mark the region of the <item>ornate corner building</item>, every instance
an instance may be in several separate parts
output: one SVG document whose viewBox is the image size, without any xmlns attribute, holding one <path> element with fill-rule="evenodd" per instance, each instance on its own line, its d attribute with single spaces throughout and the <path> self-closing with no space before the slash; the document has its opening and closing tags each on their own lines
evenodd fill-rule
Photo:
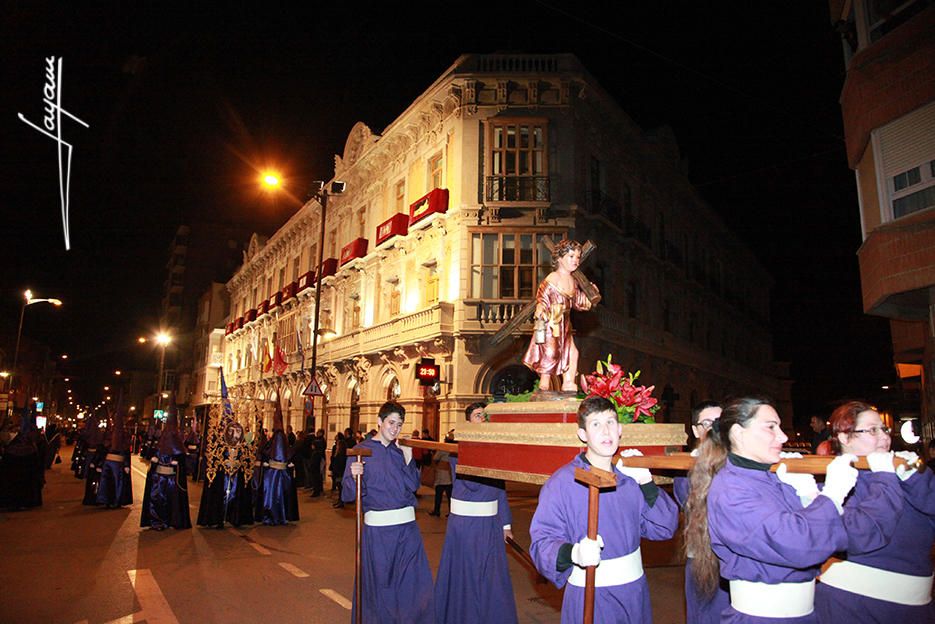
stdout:
<svg viewBox="0 0 935 624">
<path fill-rule="evenodd" d="M 597 309 L 573 317 L 583 372 L 610 353 L 629 370 L 642 370 L 642 381 L 656 385 L 668 422 L 686 422 L 693 401 L 751 391 L 774 395 L 792 418 L 786 367 L 773 361 L 768 322 L 770 279 L 751 253 L 701 200 L 681 171 L 678 147 L 669 130 L 644 131 L 630 119 L 572 55 L 463 55 L 379 135 L 360 122 L 351 129 L 342 155 L 335 157 L 334 179 L 347 182 L 346 193 L 329 197 L 325 226 L 317 378 L 326 396 L 315 401 L 313 426 L 332 431 L 372 428 L 380 404 L 395 398 L 407 408 L 407 428 L 428 428 L 436 439 L 463 420 L 463 409 L 473 401 L 530 389 L 534 376 L 520 363 L 533 329 L 528 321 L 506 340 L 493 345 L 490 338 L 534 297 L 538 283 L 552 269 L 545 238 L 591 239 L 599 249 L 582 267 L 604 293 Z M 303 391 L 309 382 L 320 206 L 311 200 L 269 239 L 254 234 L 241 265 L 229 282 L 231 316 L 222 342 L 224 373 L 232 391 L 260 399 L 280 397 L 289 408 L 288 420 L 297 430 L 307 424 Z M 440 365 L 441 384 L 421 387 L 414 372 L 425 357 Z"/>
<path fill-rule="evenodd" d="M 849 166 L 855 171 L 863 241 L 858 253 L 864 312 L 890 319 L 895 365 L 908 395 L 921 396 L 921 414 L 926 440 L 935 437 L 935 310 L 935 5 L 929 0 L 889 1 L 879 0 L 830 1 L 831 17 L 842 36 L 847 75 L 840 97 Z"/>
</svg>

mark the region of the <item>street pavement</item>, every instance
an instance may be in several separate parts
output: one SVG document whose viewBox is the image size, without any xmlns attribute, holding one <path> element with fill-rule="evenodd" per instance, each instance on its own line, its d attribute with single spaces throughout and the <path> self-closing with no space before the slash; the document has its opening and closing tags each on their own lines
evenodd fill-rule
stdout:
<svg viewBox="0 0 935 624">
<path fill-rule="evenodd" d="M 0 623 L 129 624 L 220 623 L 332 623 L 349 621 L 353 590 L 355 517 L 353 505 L 335 510 L 327 496 L 314 499 L 300 492 L 300 522 L 284 527 L 252 526 L 155 532 L 138 528 L 146 464 L 134 456 L 132 466 L 134 505 L 125 509 L 111 510 L 81 506 L 84 484 L 69 471 L 71 447 L 62 450 L 63 462 L 47 472 L 43 508 L 0 514 Z M 643 542 L 644 561 L 651 590 L 654 619 L 657 624 L 684 623 L 683 570 L 674 542 Z M 508 557 L 520 623 L 558 623 L 562 593 L 550 584 L 544 583 L 512 553 Z M 438 568 L 447 520 L 429 516 L 435 492 L 422 487 L 417 518 L 433 574 Z M 529 529 L 539 487 L 509 483 L 508 490 L 516 541 L 529 545 Z M 196 519 L 202 484 L 189 485 L 192 521 Z"/>
</svg>

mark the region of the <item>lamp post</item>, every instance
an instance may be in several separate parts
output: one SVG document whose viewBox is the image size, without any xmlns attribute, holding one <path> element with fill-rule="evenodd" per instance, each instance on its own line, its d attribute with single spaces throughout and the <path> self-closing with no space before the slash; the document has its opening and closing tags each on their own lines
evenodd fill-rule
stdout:
<svg viewBox="0 0 935 624">
<path fill-rule="evenodd" d="M 164 332 L 159 332 L 155 338 L 156 343 L 161 347 L 159 370 L 159 374 L 157 384 L 157 409 L 161 408 L 161 402 L 164 389 L 164 367 L 166 347 L 171 343 L 172 337 L 168 334 Z"/>
<path fill-rule="evenodd" d="M 312 380 L 317 385 L 316 375 L 317 357 L 317 348 L 320 317 L 320 304 L 322 273 L 323 253 L 325 234 L 325 223 L 329 196 L 341 194 L 345 191 L 346 183 L 342 181 L 331 182 L 330 189 L 325 187 L 325 183 L 321 181 L 313 182 L 312 193 L 313 198 L 317 199 L 321 206 L 320 229 L 316 275 L 314 318 L 314 325 L 312 335 L 312 359 L 311 368 Z"/>
<path fill-rule="evenodd" d="M 321 207 L 319 241 L 315 280 L 315 290 L 314 323 L 312 337 L 311 376 L 315 388 L 321 390 L 316 378 L 317 356 L 317 349 L 320 319 L 320 307 L 322 272 L 326 221 L 328 200 L 330 196 L 344 193 L 347 184 L 343 181 L 334 180 L 327 187 L 325 181 L 314 181 L 310 190 L 310 198 L 317 200 Z M 273 172 L 267 172 L 262 177 L 263 184 L 270 189 L 282 188 L 280 176 Z"/>
<path fill-rule="evenodd" d="M 13 367 L 9 379 L 10 388 L 11 394 L 14 390 L 17 371 L 18 357 L 24 320 L 25 310 L 29 305 L 46 302 L 51 304 L 56 307 L 62 306 L 62 301 L 56 298 L 34 298 L 31 290 L 24 291 L 24 302 L 21 308 L 21 312 L 14 355 Z"/>
</svg>

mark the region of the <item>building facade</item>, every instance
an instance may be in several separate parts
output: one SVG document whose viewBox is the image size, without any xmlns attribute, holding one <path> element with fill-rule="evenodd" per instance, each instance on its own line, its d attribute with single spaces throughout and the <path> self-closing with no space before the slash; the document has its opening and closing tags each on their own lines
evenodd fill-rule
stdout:
<svg viewBox="0 0 935 624">
<path fill-rule="evenodd" d="M 935 394 L 931 390 L 935 381 L 935 6 L 929 1 L 848 0 L 830 2 L 831 16 L 842 35 L 847 74 L 840 98 L 849 166 L 855 171 L 863 240 L 858 252 L 864 312 L 890 319 L 895 365 L 913 405 L 902 413 L 905 418 L 921 414 L 926 439 L 935 438 Z"/>
<path fill-rule="evenodd" d="M 218 223 L 199 222 L 179 226 L 167 250 L 166 277 L 164 284 L 159 323 L 160 329 L 171 337 L 172 342 L 166 346 L 161 379 L 157 379 L 157 387 L 176 392 L 177 403 L 183 409 L 191 405 L 201 404 L 204 387 L 197 388 L 196 369 L 202 363 L 197 361 L 207 356 L 199 341 L 203 338 L 203 323 L 220 323 L 217 315 L 226 315 L 225 302 L 215 300 L 221 295 L 210 287 L 214 283 L 225 283 L 243 260 L 243 245 L 249 235 L 240 228 Z M 209 318 L 202 318 L 205 291 L 208 291 Z M 165 405 L 154 396 L 151 405 Z M 151 410 L 146 409 L 146 417 L 151 416 Z"/>
<path fill-rule="evenodd" d="M 535 376 L 520 363 L 531 336 L 531 322 L 523 323 L 513 337 L 494 345 L 490 338 L 535 296 L 537 285 L 552 268 L 545 240 L 566 237 L 595 242 L 598 251 L 581 268 L 602 291 L 603 301 L 591 313 L 573 313 L 582 373 L 609 354 L 655 388 L 664 405 L 662 420 L 686 422 L 693 401 L 751 391 L 776 396 L 791 423 L 788 381 L 783 366 L 774 362 L 768 325 L 770 278 L 749 251 L 701 200 L 682 172 L 677 144 L 669 130 L 643 131 L 627 116 L 573 55 L 551 55 L 463 55 L 378 136 L 361 122 L 352 127 L 342 155 L 335 157 L 334 179 L 347 182 L 346 192 L 329 198 L 325 227 L 317 378 L 327 396 L 315 402 L 312 422 L 303 392 L 308 383 L 321 206 L 311 200 L 269 239 L 254 235 L 241 266 L 229 283 L 232 317 L 224 332 L 224 370 L 232 391 L 261 399 L 284 398 L 292 426 L 313 425 L 331 431 L 372 428 L 381 403 L 394 398 L 407 408 L 407 428 L 428 428 L 435 438 L 456 426 L 469 402 L 530 389 Z M 427 357 L 440 366 L 441 384 L 421 387 L 414 371 Z"/>
</svg>

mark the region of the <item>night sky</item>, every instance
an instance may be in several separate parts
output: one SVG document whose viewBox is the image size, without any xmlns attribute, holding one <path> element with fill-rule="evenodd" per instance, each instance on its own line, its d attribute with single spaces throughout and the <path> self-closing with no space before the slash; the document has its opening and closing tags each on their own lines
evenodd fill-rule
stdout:
<svg viewBox="0 0 935 624">
<path fill-rule="evenodd" d="M 853 173 L 846 166 L 838 96 L 845 76 L 840 42 L 832 27 L 826 3 L 801 0 L 785 3 L 568 3 L 555 1 L 442 5 L 378 3 L 304 12 L 275 7 L 213 14 L 115 8 L 67 8 L 20 2 L 4 14 L 0 47 L 3 68 L 0 104 L 0 198 L 3 220 L 0 344 L 12 354 L 23 289 L 65 301 L 61 310 L 38 304 L 28 309 L 24 334 L 71 356 L 89 388 L 115 366 L 156 366 L 155 355 L 133 341 L 156 328 L 169 242 L 179 223 L 197 221 L 236 224 L 271 235 L 299 206 L 284 197 L 272 198 L 257 189 L 257 171 L 267 164 L 278 165 L 299 198 L 313 179 L 328 179 L 353 123 L 363 120 L 378 134 L 464 52 L 573 52 L 641 127 L 672 126 L 696 189 L 751 248 L 776 281 L 771 297 L 775 359 L 792 363 L 797 422 L 841 397 L 873 396 L 893 377 L 887 322 L 862 315 L 856 253 L 861 241 Z M 64 251 L 55 144 L 17 119 L 18 111 L 41 125 L 45 56 L 63 56 L 63 108 L 91 125 L 63 122 L 63 137 L 75 146 L 71 179 L 71 251 Z"/>
</svg>

